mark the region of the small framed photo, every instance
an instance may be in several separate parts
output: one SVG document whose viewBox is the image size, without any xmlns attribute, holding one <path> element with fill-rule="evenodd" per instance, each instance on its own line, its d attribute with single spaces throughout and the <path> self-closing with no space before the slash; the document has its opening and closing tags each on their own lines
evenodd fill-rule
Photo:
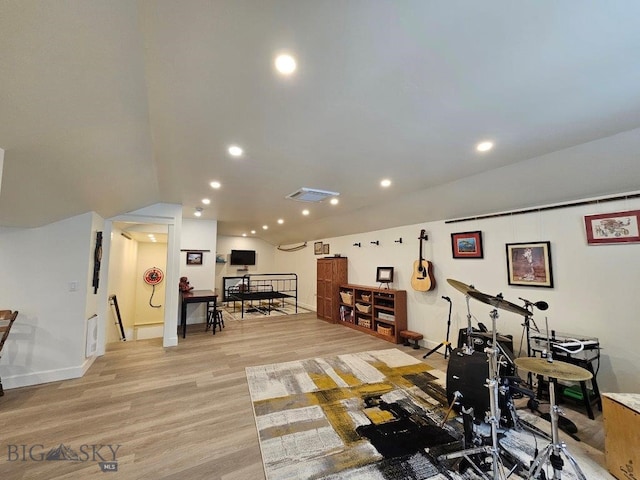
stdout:
<svg viewBox="0 0 640 480">
<path fill-rule="evenodd" d="M 473 231 L 467 232 L 452 233 L 451 236 L 452 252 L 453 258 L 483 258 L 483 254 L 482 235 L 481 231 Z"/>
<path fill-rule="evenodd" d="M 552 265 L 551 261 L 550 242 L 544 242 L 516 243 L 506 244 L 506 249 L 508 280 L 508 285 L 515 285 L 553 288 Z"/>
<path fill-rule="evenodd" d="M 189 265 L 202 265 L 203 263 L 203 253 L 201 252 L 188 251 L 186 254 L 186 264 Z"/>
<path fill-rule="evenodd" d="M 328 255 L 330 252 L 330 245 L 328 244 L 323 244 L 322 248 L 322 252 L 323 254 Z"/>
<path fill-rule="evenodd" d="M 639 228 L 640 220 L 640 210 L 629 211 L 605 214 L 589 215 L 584 217 L 586 230 L 587 242 L 590 245 L 622 243 L 640 242 L 640 232 Z"/>
<path fill-rule="evenodd" d="M 314 242 L 314 253 L 315 255 L 319 255 L 323 254 L 323 242 Z"/>
<path fill-rule="evenodd" d="M 376 281 L 379 283 L 392 283 L 394 275 L 394 267 L 377 267 Z"/>
</svg>

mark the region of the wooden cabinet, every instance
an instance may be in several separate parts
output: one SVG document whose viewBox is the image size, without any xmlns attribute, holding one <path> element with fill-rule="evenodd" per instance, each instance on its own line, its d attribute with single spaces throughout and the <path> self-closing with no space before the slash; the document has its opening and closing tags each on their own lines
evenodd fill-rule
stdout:
<svg viewBox="0 0 640 480">
<path fill-rule="evenodd" d="M 368 333 L 393 343 L 399 344 L 403 342 L 399 335 L 400 331 L 407 329 L 406 291 L 347 284 L 341 284 L 339 292 L 340 298 L 339 323 L 351 328 Z"/>
<path fill-rule="evenodd" d="M 340 285 L 348 281 L 347 257 L 331 257 L 317 260 L 317 314 L 318 318 L 335 324 L 339 318 L 339 289 Z"/>
</svg>

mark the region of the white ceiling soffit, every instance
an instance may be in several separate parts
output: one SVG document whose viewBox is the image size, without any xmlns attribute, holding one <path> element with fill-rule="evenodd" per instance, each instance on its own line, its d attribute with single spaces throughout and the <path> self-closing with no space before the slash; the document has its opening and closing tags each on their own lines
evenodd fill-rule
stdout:
<svg viewBox="0 0 640 480">
<path fill-rule="evenodd" d="M 334 197 L 340 194 L 337 192 L 328 191 L 310 188 L 302 187 L 296 191 L 286 196 L 286 198 L 297 201 L 306 202 L 320 202 L 324 200 L 329 197 Z"/>
</svg>

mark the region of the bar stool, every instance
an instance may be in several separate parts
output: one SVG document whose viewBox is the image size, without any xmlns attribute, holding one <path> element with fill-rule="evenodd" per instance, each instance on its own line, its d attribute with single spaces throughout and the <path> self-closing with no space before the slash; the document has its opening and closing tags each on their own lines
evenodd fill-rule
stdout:
<svg viewBox="0 0 640 480">
<path fill-rule="evenodd" d="M 216 302 L 207 302 L 207 315 L 206 332 L 211 326 L 214 336 L 216 332 L 216 328 L 217 326 L 221 332 L 224 326 L 224 322 L 223 318 L 222 311 L 217 309 Z"/>
</svg>

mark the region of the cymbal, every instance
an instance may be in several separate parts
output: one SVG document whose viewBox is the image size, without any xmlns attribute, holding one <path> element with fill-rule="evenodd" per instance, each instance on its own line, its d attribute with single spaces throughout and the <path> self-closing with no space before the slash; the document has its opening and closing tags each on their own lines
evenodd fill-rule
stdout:
<svg viewBox="0 0 640 480">
<path fill-rule="evenodd" d="M 452 279 L 447 279 L 447 282 L 456 289 L 466 295 L 468 295 L 470 291 L 479 292 L 478 290 L 477 290 L 472 286 L 467 285 L 459 281 Z"/>
<path fill-rule="evenodd" d="M 469 294 L 472 297 L 482 302 L 493 306 L 497 308 L 509 311 L 520 315 L 527 316 L 531 313 L 524 308 L 509 302 L 499 297 L 488 295 L 478 291 L 470 291 Z"/>
<path fill-rule="evenodd" d="M 562 380 L 573 381 L 585 381 L 592 378 L 592 373 L 581 367 L 565 362 L 555 360 L 550 363 L 547 358 L 525 357 L 515 359 L 515 363 L 518 368 L 540 375 Z"/>
</svg>

